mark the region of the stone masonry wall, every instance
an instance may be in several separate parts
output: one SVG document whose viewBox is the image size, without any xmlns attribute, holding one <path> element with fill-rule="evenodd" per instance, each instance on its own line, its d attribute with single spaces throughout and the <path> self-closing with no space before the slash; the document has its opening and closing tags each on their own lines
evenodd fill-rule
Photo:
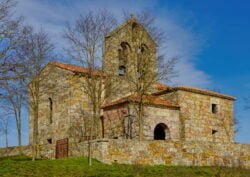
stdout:
<svg viewBox="0 0 250 177">
<path fill-rule="evenodd" d="M 69 122 L 63 123 L 67 120 L 67 116 L 68 110 L 65 104 L 60 104 L 66 102 L 69 88 L 68 81 L 68 76 L 70 72 L 61 69 L 50 65 L 47 65 L 41 72 L 40 92 L 39 99 L 39 109 L 38 132 L 38 138 L 40 144 L 48 144 L 47 138 L 52 140 L 63 137 L 63 131 L 59 132 L 59 130 L 63 129 L 65 125 L 63 125 Z M 33 119 L 32 110 L 30 110 L 30 119 L 29 124 L 30 128 L 30 143 L 32 143 L 33 135 Z M 52 122 L 50 122 L 50 117 L 49 98 L 51 98 L 53 106 L 52 115 Z M 65 115 L 66 118 L 62 118 L 62 115 Z"/>
<path fill-rule="evenodd" d="M 152 141 L 147 140 L 143 141 L 118 139 L 114 140 L 108 139 L 91 140 L 92 157 L 104 163 L 110 164 L 114 163 L 127 164 L 136 164 L 159 165 L 169 165 L 192 166 L 216 166 L 237 167 L 250 169 L 250 144 L 223 143 L 201 142 L 184 141 L 186 142 L 176 141 L 166 141 L 162 140 Z M 88 156 L 89 145 L 88 141 L 77 143 L 69 143 L 69 156 Z M 55 145 L 43 145 L 38 148 L 40 148 L 41 157 L 45 158 L 54 159 L 55 157 Z M 0 148 L 0 156 L 18 155 L 18 147 L 11 147 L 9 148 Z M 31 156 L 32 152 L 32 146 L 23 146 L 23 153 L 26 155 Z"/>
<path fill-rule="evenodd" d="M 124 65 L 126 68 L 126 74 L 130 80 L 136 75 L 137 71 L 137 56 L 139 48 L 143 45 L 146 45 L 149 50 L 149 54 L 148 58 L 152 59 L 155 63 L 156 59 L 156 47 L 155 43 L 144 28 L 138 24 L 136 20 L 132 19 L 120 26 L 112 32 L 107 36 L 105 37 L 104 48 L 103 68 L 105 73 L 112 76 L 117 76 L 115 80 L 113 81 L 113 85 L 111 89 L 113 94 L 109 95 L 109 100 L 113 100 L 124 96 L 130 93 L 133 88 L 131 90 L 131 84 L 129 87 L 129 83 L 125 76 L 119 76 L 118 68 L 120 64 L 119 57 L 119 50 L 122 50 L 122 43 L 126 45 L 126 56 L 124 59 Z M 156 70 L 156 64 L 152 63 L 152 70 Z"/>
<path fill-rule="evenodd" d="M 104 137 L 113 139 L 114 138 L 124 138 L 126 137 L 125 134 L 124 116 L 128 114 L 127 104 L 122 104 L 124 105 L 116 106 L 111 109 L 107 109 L 103 111 L 104 123 Z"/>
<path fill-rule="evenodd" d="M 180 107 L 180 119 L 182 124 L 181 133 L 182 139 L 189 141 L 201 141 L 224 142 L 234 142 L 234 117 L 233 110 L 234 102 L 231 100 L 216 97 L 200 94 L 180 90 L 178 91 L 162 95 L 164 98 L 172 100 L 178 103 Z M 212 104 L 216 104 L 218 107 L 218 113 L 212 113 Z M 212 133 L 213 129 L 216 133 Z"/>
<path fill-rule="evenodd" d="M 180 125 L 179 110 L 166 108 L 167 107 L 153 106 L 146 106 L 145 108 L 145 112 L 144 131 L 145 139 L 149 140 L 153 140 L 154 138 L 154 132 L 155 128 L 157 125 L 162 123 L 166 125 L 169 132 L 169 139 L 172 140 L 180 140 Z"/>
<path fill-rule="evenodd" d="M 92 151 L 93 157 L 102 162 L 109 164 L 115 163 L 126 164 L 133 164 L 166 165 L 196 166 L 222 166 L 231 167 L 250 168 L 250 145 L 245 144 L 223 143 L 201 142 L 191 142 L 165 141 L 161 140 L 155 141 L 142 141 L 140 142 L 136 140 L 101 140 L 93 142 L 92 146 L 93 152 Z M 87 156 L 87 151 L 88 143 L 82 143 L 82 155 Z"/>
<path fill-rule="evenodd" d="M 104 137 L 113 139 L 114 138 L 126 138 L 126 132 L 128 132 L 127 127 L 129 126 L 127 121 L 128 117 L 127 115 L 130 114 L 133 122 L 131 126 L 132 132 L 132 136 L 129 138 L 138 138 L 138 134 L 139 130 L 138 121 L 136 117 L 135 108 L 136 105 L 132 104 L 123 104 L 108 109 L 104 109 Z M 155 127 L 159 124 L 165 124 L 167 127 L 169 135 L 168 139 L 176 140 L 180 140 L 180 127 L 179 110 L 171 109 L 164 107 L 157 106 L 145 105 L 144 110 L 145 110 L 144 115 L 145 113 L 144 120 L 144 138 L 148 140 L 154 140 L 154 131 Z"/>
<path fill-rule="evenodd" d="M 48 139 L 52 139 L 52 144 L 55 144 L 57 140 L 67 138 L 71 141 L 78 142 L 82 137 L 87 136 L 86 134 L 88 127 L 87 127 L 90 116 L 90 109 L 88 97 L 84 94 L 83 89 L 81 85 L 84 81 L 84 77 L 77 77 L 73 72 L 56 67 L 52 65 L 48 64 L 43 70 L 41 74 L 41 80 L 40 87 L 41 93 L 39 99 L 39 108 L 38 131 L 38 137 L 40 145 L 45 145 L 49 144 Z M 30 132 L 30 144 L 32 143 L 33 131 L 33 120 L 32 113 L 30 110 L 30 119 L 29 123 Z M 49 101 L 50 97 L 52 101 L 52 110 L 50 110 Z M 50 117 L 50 111 L 52 115 L 50 119 Z"/>
<path fill-rule="evenodd" d="M 0 157 L 8 156 L 12 156 L 19 155 L 20 151 L 19 153 L 19 147 L 9 147 L 7 148 L 0 148 Z M 30 156 L 32 155 L 32 147 L 30 146 L 22 146 L 22 150 L 23 154 Z"/>
<path fill-rule="evenodd" d="M 37 148 L 39 149 L 38 152 L 39 153 L 41 158 L 55 159 L 55 145 L 49 144 L 46 145 L 41 145 Z M 19 147 L 15 146 L 16 147 L 0 148 L 0 157 L 13 156 L 20 155 Z M 32 146 L 28 145 L 29 146 L 22 146 L 22 154 L 28 156 L 32 157 Z"/>
</svg>

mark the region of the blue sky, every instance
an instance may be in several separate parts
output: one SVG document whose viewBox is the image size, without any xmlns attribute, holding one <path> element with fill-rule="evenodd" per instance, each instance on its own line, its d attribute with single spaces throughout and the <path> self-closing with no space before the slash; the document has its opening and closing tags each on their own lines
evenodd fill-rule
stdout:
<svg viewBox="0 0 250 177">
<path fill-rule="evenodd" d="M 174 79 L 172 84 L 182 84 L 211 89 L 214 88 L 218 89 L 222 92 L 237 97 L 235 107 L 236 117 L 240 120 L 239 131 L 236 135 L 236 141 L 243 143 L 250 143 L 250 111 L 244 110 L 244 98 L 250 95 L 250 13 L 249 9 L 250 5 L 250 1 L 244 0 L 237 1 L 231 0 L 211 0 L 207 1 L 195 0 L 186 1 L 182 0 L 126 0 L 56 0 L 18 0 L 18 4 L 16 9 L 16 13 L 24 16 L 27 23 L 32 25 L 38 30 L 42 28 L 48 32 L 52 41 L 56 44 L 58 52 L 61 52 L 61 48 L 66 45 L 62 37 L 62 31 L 66 22 L 72 22 L 81 14 L 83 14 L 90 10 L 96 11 L 100 8 L 105 8 L 121 20 L 122 18 L 122 11 L 125 10 L 135 13 L 142 10 L 146 10 L 152 13 L 156 18 L 156 24 L 166 32 L 169 40 L 167 46 L 163 51 L 168 56 L 180 56 L 180 61 L 176 67 L 179 73 L 179 77 Z M 24 122 L 24 143 L 28 143 L 27 124 L 27 119 Z M 10 137 L 12 146 L 16 144 L 16 134 L 13 128 Z"/>
</svg>

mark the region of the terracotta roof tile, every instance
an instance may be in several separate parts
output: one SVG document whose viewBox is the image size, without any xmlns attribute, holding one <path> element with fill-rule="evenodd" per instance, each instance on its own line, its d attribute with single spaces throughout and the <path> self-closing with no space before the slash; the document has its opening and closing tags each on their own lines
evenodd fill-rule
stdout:
<svg viewBox="0 0 250 177">
<path fill-rule="evenodd" d="M 154 85 L 154 86 L 158 91 L 165 90 L 169 88 L 171 87 L 165 84 L 159 83 L 161 82 L 156 82 Z"/>
<path fill-rule="evenodd" d="M 179 109 L 179 106 L 175 103 L 171 101 L 154 96 L 150 95 L 145 95 L 143 99 L 145 105 L 146 104 L 151 105 L 155 105 L 167 107 L 177 109 Z M 102 108 L 106 108 L 121 104 L 125 103 L 134 102 L 138 103 L 139 101 L 139 96 L 136 94 L 132 94 L 128 96 L 127 96 L 112 102 L 104 104 L 102 107 Z"/>
<path fill-rule="evenodd" d="M 52 62 L 47 63 L 52 65 L 58 67 L 62 69 L 68 70 L 74 72 L 80 73 L 84 73 L 89 74 L 91 71 L 91 74 L 98 76 L 102 76 L 104 74 L 101 71 L 97 70 L 90 70 L 90 68 L 87 68 L 75 65 L 70 64 L 66 64 L 54 61 L 50 61 Z"/>
<path fill-rule="evenodd" d="M 208 90 L 197 88 L 192 87 L 188 86 L 176 86 L 178 87 L 174 87 L 174 89 L 179 90 L 190 91 L 196 93 L 204 94 L 212 96 L 224 98 L 232 100 L 235 100 L 236 98 L 232 96 L 224 94 L 223 94 L 216 92 Z"/>
<path fill-rule="evenodd" d="M 190 91 L 190 92 L 202 94 L 207 95 L 223 98 L 231 100 L 236 100 L 236 98 L 232 96 L 215 92 L 213 91 L 196 88 L 188 86 L 181 86 L 171 87 L 167 85 L 158 82 L 154 84 L 154 86 L 158 91 L 152 94 L 153 95 L 159 95 L 170 92 L 179 90 Z M 88 68 L 83 67 L 75 65 L 70 64 L 66 64 L 54 61 L 52 61 L 47 64 L 49 64 L 64 69 L 74 72 L 80 73 L 84 73 L 89 74 L 91 71 L 91 74 L 98 76 L 103 76 L 103 75 L 102 71 L 98 70 L 91 70 Z M 151 102 L 153 104 L 159 103 L 162 101 L 158 100 L 159 98 L 154 98 Z M 125 98 L 121 98 L 120 100 L 117 101 L 123 101 L 123 103 Z M 131 94 L 129 99 L 131 99 Z M 157 100 L 159 101 L 153 101 L 153 100 Z"/>
<path fill-rule="evenodd" d="M 177 86 L 175 87 L 169 87 L 164 90 L 159 90 L 159 91 L 152 94 L 153 95 L 158 96 L 156 95 L 161 95 L 167 93 L 180 90 L 187 91 L 200 94 L 212 96 L 231 100 L 236 100 L 236 98 L 232 96 L 224 94 L 223 94 L 216 92 L 208 90 L 197 88 L 192 87 L 188 86 Z"/>
</svg>

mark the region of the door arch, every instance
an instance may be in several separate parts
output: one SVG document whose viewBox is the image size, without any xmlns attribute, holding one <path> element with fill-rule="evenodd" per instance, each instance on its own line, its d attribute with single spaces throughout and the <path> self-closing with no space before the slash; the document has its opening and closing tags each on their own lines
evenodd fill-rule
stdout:
<svg viewBox="0 0 250 177">
<path fill-rule="evenodd" d="M 169 129 L 167 125 L 163 123 L 160 123 L 156 125 L 154 131 L 154 140 L 166 140 L 170 139 L 170 133 Z"/>
</svg>

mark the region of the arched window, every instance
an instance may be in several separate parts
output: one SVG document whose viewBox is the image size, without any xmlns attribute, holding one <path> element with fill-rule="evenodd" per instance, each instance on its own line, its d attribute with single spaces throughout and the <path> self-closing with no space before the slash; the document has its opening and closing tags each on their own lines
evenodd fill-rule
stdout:
<svg viewBox="0 0 250 177">
<path fill-rule="evenodd" d="M 120 45 L 120 53 L 119 60 L 125 60 L 125 62 L 128 58 L 130 47 L 128 43 L 126 42 L 122 42 Z"/>
<path fill-rule="evenodd" d="M 157 124 L 154 130 L 154 140 L 165 140 L 170 139 L 170 133 L 169 129 L 166 124 L 162 123 L 158 123 L 160 124 Z"/>
<path fill-rule="evenodd" d="M 148 48 L 146 44 L 142 44 L 137 50 L 137 74 L 138 78 L 146 78 L 148 73 L 149 73 L 150 69 L 151 67 L 152 69 L 152 64 L 149 59 L 150 55 L 148 54 L 150 53 Z"/>
<path fill-rule="evenodd" d="M 126 73 L 126 65 L 129 55 L 130 46 L 129 45 L 127 42 L 123 42 L 120 44 L 120 48 L 118 49 L 119 65 L 118 72 L 119 76 L 124 76 Z"/>
<path fill-rule="evenodd" d="M 52 119 L 53 109 L 53 103 L 52 98 L 50 98 L 48 99 L 49 105 L 49 119 L 50 125 L 53 121 Z"/>
</svg>

